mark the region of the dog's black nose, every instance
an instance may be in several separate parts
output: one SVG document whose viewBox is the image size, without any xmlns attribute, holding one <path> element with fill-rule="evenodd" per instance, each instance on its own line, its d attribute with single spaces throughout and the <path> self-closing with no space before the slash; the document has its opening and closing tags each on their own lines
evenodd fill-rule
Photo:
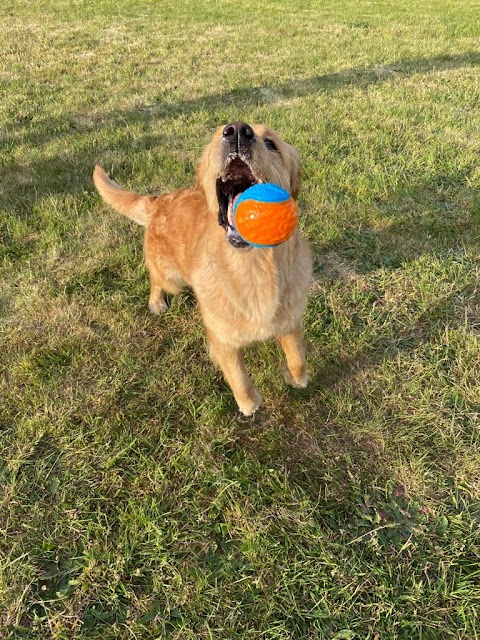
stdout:
<svg viewBox="0 0 480 640">
<path fill-rule="evenodd" d="M 253 140 L 255 136 L 253 129 L 247 124 L 243 122 L 238 121 L 226 125 L 223 131 L 223 139 L 228 142 L 238 151 L 239 147 L 249 145 Z"/>
</svg>

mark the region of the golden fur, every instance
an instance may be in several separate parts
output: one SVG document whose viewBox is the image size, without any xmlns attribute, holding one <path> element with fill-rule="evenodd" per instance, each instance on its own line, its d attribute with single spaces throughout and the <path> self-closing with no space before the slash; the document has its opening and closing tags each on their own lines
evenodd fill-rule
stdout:
<svg viewBox="0 0 480 640">
<path fill-rule="evenodd" d="M 244 365 L 243 348 L 253 342 L 277 337 L 286 355 L 286 381 L 294 386 L 303 387 L 307 385 L 307 377 L 301 323 L 311 276 L 311 255 L 307 243 L 298 231 L 286 242 L 274 248 L 236 248 L 226 241 L 226 231 L 218 223 L 219 204 L 215 182 L 228 171 L 228 162 L 225 158 L 223 129 L 219 129 L 211 142 L 205 149 L 198 165 L 195 187 L 159 196 L 142 196 L 122 190 L 97 165 L 93 176 L 96 187 L 104 200 L 116 210 L 146 227 L 144 242 L 145 262 L 151 278 L 150 310 L 157 314 L 166 308 L 163 292 L 178 293 L 185 284 L 194 290 L 206 328 L 211 358 L 221 369 L 234 394 L 240 411 L 251 416 L 260 406 L 262 398 L 251 382 Z M 280 184 L 297 198 L 299 188 L 300 170 L 298 153 L 272 130 L 262 125 L 254 125 L 252 129 L 255 135 L 249 151 L 249 166 L 258 180 Z M 272 150 L 263 142 L 267 139 L 274 142 L 276 149 Z"/>
</svg>

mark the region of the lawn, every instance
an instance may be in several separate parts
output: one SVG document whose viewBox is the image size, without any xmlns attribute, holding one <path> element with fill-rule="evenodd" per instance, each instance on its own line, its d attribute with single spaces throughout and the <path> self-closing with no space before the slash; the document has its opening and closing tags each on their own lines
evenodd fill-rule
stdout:
<svg viewBox="0 0 480 640">
<path fill-rule="evenodd" d="M 118 0 L 3 0 L 0 9 L 0 282 L 0 637 L 14 639 L 171 640 L 473 640 L 480 637 L 480 29 L 478 4 L 464 0 L 390 1 Z M 219 125 L 236 119 L 267 123 L 298 148 L 303 158 L 302 227 L 314 250 L 315 270 L 305 322 L 311 383 L 305 391 L 284 387 L 279 348 L 271 342 L 248 350 L 248 366 L 266 401 L 254 420 L 239 419 L 231 392 L 208 360 L 200 317 L 191 292 L 172 298 L 166 314 L 155 318 L 147 309 L 149 283 L 142 261 L 142 229 L 107 208 L 92 188 L 91 173 L 96 161 L 128 188 L 154 193 L 190 185 L 201 149 Z"/>
</svg>

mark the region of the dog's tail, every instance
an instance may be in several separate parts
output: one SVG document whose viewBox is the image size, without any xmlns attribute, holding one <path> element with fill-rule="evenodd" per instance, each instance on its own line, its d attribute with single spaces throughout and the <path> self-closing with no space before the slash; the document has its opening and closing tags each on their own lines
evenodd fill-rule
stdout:
<svg viewBox="0 0 480 640">
<path fill-rule="evenodd" d="M 106 203 L 122 214 L 128 217 L 137 223 L 143 226 L 147 225 L 149 218 L 149 212 L 147 207 L 152 198 L 151 196 L 143 196 L 124 190 L 112 180 L 111 180 L 103 169 L 97 165 L 93 174 L 93 181 L 98 191 Z"/>
</svg>

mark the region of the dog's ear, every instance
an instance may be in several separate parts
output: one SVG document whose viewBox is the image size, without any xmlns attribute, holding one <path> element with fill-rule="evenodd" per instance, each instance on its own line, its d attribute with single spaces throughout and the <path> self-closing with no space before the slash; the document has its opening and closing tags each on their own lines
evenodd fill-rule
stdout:
<svg viewBox="0 0 480 640">
<path fill-rule="evenodd" d="M 216 213 L 218 209 L 218 204 L 216 192 L 216 174 L 213 166 L 212 165 L 212 145 L 210 144 L 204 149 L 196 168 L 196 178 L 195 180 L 196 188 L 200 190 L 204 193 L 209 211 Z"/>
<path fill-rule="evenodd" d="M 202 154 L 200 159 L 196 167 L 195 178 L 196 188 L 204 190 L 204 176 L 205 176 L 208 164 L 207 157 L 207 149 L 205 149 Z"/>
<path fill-rule="evenodd" d="M 301 183 L 301 173 L 302 175 L 300 160 L 300 156 L 297 150 L 292 145 L 287 145 L 288 149 L 288 158 L 290 165 L 290 192 L 293 198 L 297 199 L 300 191 Z"/>
<path fill-rule="evenodd" d="M 301 184 L 301 168 L 299 164 L 295 167 L 295 171 L 292 172 L 291 185 L 291 192 L 292 198 L 296 200 L 299 195 Z"/>
</svg>

